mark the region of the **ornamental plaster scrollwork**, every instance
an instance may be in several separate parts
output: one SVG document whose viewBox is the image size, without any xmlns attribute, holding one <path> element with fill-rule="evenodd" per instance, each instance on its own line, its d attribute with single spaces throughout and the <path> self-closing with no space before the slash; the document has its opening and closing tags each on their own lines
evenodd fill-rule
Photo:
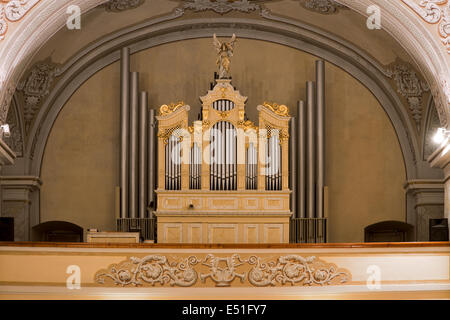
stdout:
<svg viewBox="0 0 450 320">
<path fill-rule="evenodd" d="M 101 5 L 106 11 L 111 12 L 120 12 L 132 9 L 134 9 L 144 4 L 145 0 L 111 0 L 106 3 L 102 5 Z"/>
<path fill-rule="evenodd" d="M 185 0 L 185 4 L 183 5 L 183 9 L 187 9 L 192 10 L 196 12 L 202 11 L 211 10 L 222 15 L 231 11 L 238 11 L 248 13 L 252 11 L 259 10 L 262 8 L 259 5 L 248 0 L 237 0 L 233 1 L 225 0 L 214 0 L 216 1 L 208 0 Z"/>
<path fill-rule="evenodd" d="M 104 284 L 105 278 L 109 278 L 113 280 L 116 285 L 124 286 L 129 285 L 139 286 L 145 283 L 154 286 L 157 282 L 163 286 L 167 284 L 171 286 L 189 287 L 195 284 L 198 278 L 197 272 L 192 267 L 198 263 L 198 258 L 192 256 L 179 262 L 169 262 L 166 256 L 155 255 L 151 255 L 143 258 L 130 257 L 130 261 L 123 262 L 117 265 L 113 265 L 107 272 L 101 272 L 96 274 L 95 279 L 96 283 Z"/>
<path fill-rule="evenodd" d="M 423 110 L 422 106 L 423 96 L 424 92 L 430 91 L 428 84 L 420 79 L 419 78 L 414 70 L 404 64 L 396 64 L 390 71 L 396 83 L 397 87 L 397 92 L 403 96 L 407 101 L 409 109 L 416 124 L 418 131 L 420 131 Z"/>
<path fill-rule="evenodd" d="M 309 10 L 317 12 L 323 14 L 331 14 L 338 13 L 339 9 L 346 9 L 347 7 L 341 4 L 340 4 L 333 0 L 299 0 L 301 5 L 305 8 Z"/>
<path fill-rule="evenodd" d="M 124 287 L 129 285 L 138 286 L 154 286 L 155 284 L 185 287 L 190 287 L 198 284 L 197 280 L 199 279 L 208 286 L 223 287 L 229 287 L 233 285 L 234 280 L 239 279 L 241 284 L 258 287 L 291 285 L 292 286 L 311 286 L 338 285 L 351 281 L 351 275 L 347 270 L 338 268 L 333 264 L 327 263 L 313 256 L 307 257 L 296 255 L 279 256 L 275 261 L 271 257 L 264 259 L 255 254 L 243 259 L 238 253 L 230 256 L 217 256 L 213 254 L 208 254 L 203 259 L 195 256 L 190 256 L 186 258 L 179 258 L 173 257 L 171 261 L 164 255 L 150 255 L 143 258 L 132 257 L 128 260 L 112 265 L 106 270 L 99 270 L 95 276 L 95 283 L 105 285 L 107 279 L 115 285 Z M 210 279 L 212 283 L 205 280 Z"/>
<path fill-rule="evenodd" d="M 49 94 L 51 86 L 57 74 L 60 70 L 60 65 L 50 62 L 40 62 L 34 65 L 29 75 L 26 79 L 19 83 L 17 90 L 22 92 L 24 97 L 24 111 L 25 129 L 28 133 L 31 124 L 38 111 L 43 98 Z"/>
<path fill-rule="evenodd" d="M 0 0 L 0 40 L 3 40 L 5 38 L 8 28 L 8 22 L 14 22 L 18 21 L 28 13 L 40 0 Z"/>
<path fill-rule="evenodd" d="M 416 0 L 402 0 L 406 5 L 412 9 L 426 22 L 431 24 L 435 24 L 439 23 L 438 28 L 438 32 L 441 38 L 441 40 L 446 47 L 449 54 L 450 52 L 450 3 L 446 0 L 421 0 L 417 3 Z"/>
</svg>

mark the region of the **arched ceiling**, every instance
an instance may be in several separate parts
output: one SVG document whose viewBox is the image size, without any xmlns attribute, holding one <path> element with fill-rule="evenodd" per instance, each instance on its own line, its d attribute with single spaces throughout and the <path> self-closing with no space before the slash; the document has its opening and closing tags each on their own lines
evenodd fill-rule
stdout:
<svg viewBox="0 0 450 320">
<path fill-rule="evenodd" d="M 371 62 L 386 79 L 397 93 L 409 122 L 409 133 L 419 142 L 424 133 L 428 132 L 427 126 L 429 121 L 427 116 L 432 84 L 427 84 L 425 75 L 421 73 L 423 69 L 416 57 L 412 57 L 398 41 L 393 37 L 392 33 L 385 30 L 369 30 L 366 23 L 367 19 L 364 11 L 357 12 L 339 4 L 350 1 L 314 0 L 278 0 L 274 1 L 216 0 L 120 0 L 100 1 L 88 0 L 83 4 L 87 10 L 81 17 L 81 30 L 73 30 L 63 27 L 55 31 L 51 38 L 41 44 L 38 50 L 33 51 L 26 63 L 17 67 L 23 69 L 18 83 L 19 95 L 23 96 L 20 105 L 23 118 L 25 136 L 31 132 L 41 105 L 52 88 L 67 68 L 81 55 L 86 53 L 86 49 L 95 47 L 115 35 L 150 20 L 155 22 L 164 21 L 168 15 L 172 15 L 181 23 L 185 20 L 199 19 L 215 21 L 219 18 L 251 19 L 255 21 L 264 21 L 265 24 L 282 23 L 293 28 L 300 25 L 307 31 L 309 27 L 312 33 L 320 30 L 349 50 Z M 36 93 L 27 84 L 35 78 L 44 77 L 46 87 Z M 27 14 L 35 5 L 38 10 L 40 0 L 26 0 L 28 5 L 22 8 L 22 15 L 25 19 Z M 8 31 L 2 35 L 6 37 L 15 37 L 17 25 L 14 21 L 7 21 Z M 62 5 L 59 10 L 64 19 L 69 16 L 64 11 L 68 6 Z M 446 123 L 445 113 L 440 112 L 441 123 Z M 418 142 L 415 149 L 424 149 Z M 7 6 L 14 2 L 2 0 Z M 24 143 L 31 140 L 24 137 Z M 98 2 L 106 3 L 97 7 Z M 360 6 L 365 1 L 359 1 Z"/>
</svg>

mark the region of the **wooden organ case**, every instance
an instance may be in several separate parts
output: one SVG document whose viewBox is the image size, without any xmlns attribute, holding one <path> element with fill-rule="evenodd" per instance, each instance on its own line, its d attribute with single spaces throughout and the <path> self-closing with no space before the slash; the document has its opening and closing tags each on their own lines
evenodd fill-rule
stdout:
<svg viewBox="0 0 450 320">
<path fill-rule="evenodd" d="M 158 122 L 158 169 L 157 210 L 153 213 L 157 218 L 157 238 L 159 243 L 289 243 L 290 206 L 289 171 L 289 123 L 291 118 L 287 106 L 265 103 L 257 107 L 259 114 L 259 126 L 255 125 L 245 117 L 245 103 L 247 99 L 234 89 L 230 79 L 217 79 L 213 88 L 206 96 L 201 97 L 202 105 L 202 120 L 195 121 L 192 126 L 188 126 L 188 113 L 191 107 L 181 102 L 160 107 L 160 114 L 156 118 Z"/>
</svg>

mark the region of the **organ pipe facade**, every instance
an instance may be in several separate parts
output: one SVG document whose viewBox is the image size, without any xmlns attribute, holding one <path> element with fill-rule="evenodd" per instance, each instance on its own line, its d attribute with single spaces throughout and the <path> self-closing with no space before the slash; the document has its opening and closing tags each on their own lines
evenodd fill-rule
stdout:
<svg viewBox="0 0 450 320">
<path fill-rule="evenodd" d="M 325 111 L 325 70 L 323 61 L 316 61 L 316 82 L 310 81 L 306 83 L 306 103 L 299 101 L 296 115 L 291 117 L 288 106 L 265 102 L 257 106 L 258 124 L 247 119 L 245 111 L 246 97 L 241 95 L 231 84 L 229 73 L 229 55 L 222 55 L 232 49 L 232 45 L 222 46 L 215 37 L 217 50 L 221 52 L 218 60 L 221 70 L 207 94 L 200 98 L 202 105 L 200 119 L 189 126 L 188 118 L 190 107 L 182 101 L 161 106 L 157 117 L 154 109 L 149 109 L 147 92 L 139 92 L 139 73 L 130 71 L 130 52 L 128 48 L 122 49 L 121 76 L 120 215 L 117 225 L 118 231 L 140 230 L 144 239 L 156 239 L 161 243 L 271 243 L 302 242 L 326 242 L 325 185 L 324 119 Z M 157 228 L 157 238 L 153 233 Z"/>
</svg>

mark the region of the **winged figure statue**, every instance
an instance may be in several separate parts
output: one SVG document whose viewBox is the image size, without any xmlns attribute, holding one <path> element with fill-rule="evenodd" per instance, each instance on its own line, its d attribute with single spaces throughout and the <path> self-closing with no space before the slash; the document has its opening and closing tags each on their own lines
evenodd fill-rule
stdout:
<svg viewBox="0 0 450 320">
<path fill-rule="evenodd" d="M 216 62 L 219 67 L 219 79 L 230 78 L 230 66 L 231 60 L 230 60 L 233 55 L 234 46 L 236 41 L 236 35 L 234 34 L 229 42 L 224 42 L 222 43 L 217 39 L 216 34 L 214 34 L 213 43 L 218 55 L 217 62 Z"/>
</svg>

